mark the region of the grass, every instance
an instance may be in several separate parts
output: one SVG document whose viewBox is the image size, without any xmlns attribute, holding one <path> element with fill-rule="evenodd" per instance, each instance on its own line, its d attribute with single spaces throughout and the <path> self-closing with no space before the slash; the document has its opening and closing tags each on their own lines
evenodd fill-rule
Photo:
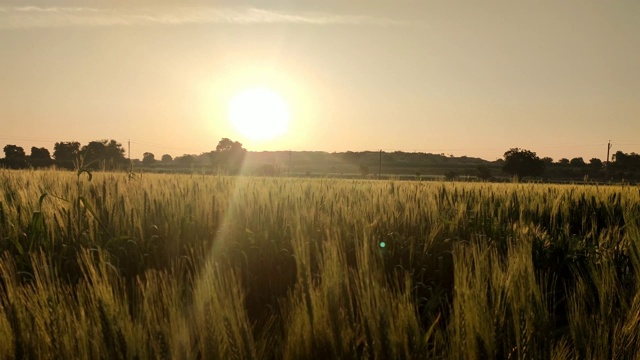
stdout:
<svg viewBox="0 0 640 360">
<path fill-rule="evenodd" d="M 640 260 L 640 188 L 631 186 L 597 186 L 371 181 L 360 180 L 292 179 L 145 174 L 133 179 L 118 173 L 77 174 L 66 172 L 0 170 L 0 358 L 194 359 L 201 358 L 465 358 L 638 358 L 639 351 L 640 291 L 637 271 Z"/>
</svg>

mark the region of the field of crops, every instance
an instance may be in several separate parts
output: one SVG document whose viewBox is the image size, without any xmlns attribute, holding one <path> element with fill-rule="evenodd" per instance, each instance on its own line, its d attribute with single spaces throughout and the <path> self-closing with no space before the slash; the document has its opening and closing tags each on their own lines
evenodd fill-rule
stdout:
<svg viewBox="0 0 640 360">
<path fill-rule="evenodd" d="M 260 178 L 146 174 L 132 179 L 125 174 L 0 170 L 0 358 L 182 359 L 307 358 L 545 358 L 638 358 L 640 354 L 640 219 L 640 188 L 628 186 L 551 185 Z"/>
</svg>

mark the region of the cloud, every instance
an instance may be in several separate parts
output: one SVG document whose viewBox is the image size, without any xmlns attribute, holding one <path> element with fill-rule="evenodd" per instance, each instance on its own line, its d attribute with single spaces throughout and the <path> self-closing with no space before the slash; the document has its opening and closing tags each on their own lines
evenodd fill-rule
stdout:
<svg viewBox="0 0 640 360">
<path fill-rule="evenodd" d="M 368 24 L 373 25 L 397 25 L 403 22 L 385 18 L 367 16 L 363 15 L 342 15 L 327 13 L 297 13 L 267 10 L 250 7 L 181 7 L 143 8 L 120 8 L 56 7 L 23 6 L 21 7 L 0 7 L 0 29 L 60 28 L 65 27 L 95 27 L 120 26 L 165 25 L 200 24 L 298 24 L 321 25 L 335 24 L 354 25 Z"/>
</svg>

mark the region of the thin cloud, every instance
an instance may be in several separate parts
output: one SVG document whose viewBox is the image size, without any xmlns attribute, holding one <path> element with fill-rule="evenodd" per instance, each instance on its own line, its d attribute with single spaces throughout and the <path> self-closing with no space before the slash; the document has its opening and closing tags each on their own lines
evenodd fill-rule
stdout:
<svg viewBox="0 0 640 360">
<path fill-rule="evenodd" d="M 335 24 L 354 25 L 399 25 L 405 22 L 384 18 L 359 15 L 342 15 L 326 13 L 297 13 L 274 11 L 249 7 L 241 8 L 201 8 L 172 7 L 149 9 L 107 9 L 80 7 L 49 7 L 23 6 L 21 7 L 0 7 L 0 29 L 60 28 L 65 27 L 95 27 L 118 26 L 163 25 L 202 24 L 296 24 L 323 25 Z"/>
</svg>

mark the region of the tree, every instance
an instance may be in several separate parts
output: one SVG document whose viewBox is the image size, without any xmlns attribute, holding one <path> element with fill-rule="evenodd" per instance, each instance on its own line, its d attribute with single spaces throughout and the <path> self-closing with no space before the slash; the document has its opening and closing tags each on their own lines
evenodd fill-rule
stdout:
<svg viewBox="0 0 640 360">
<path fill-rule="evenodd" d="M 558 164 L 563 165 L 569 165 L 570 163 L 570 161 L 566 158 L 560 158 L 562 159 L 558 160 Z"/>
<path fill-rule="evenodd" d="M 167 154 L 163 154 L 161 158 L 161 162 L 166 164 L 171 163 L 173 159 L 171 155 Z"/>
<path fill-rule="evenodd" d="M 493 177 L 491 173 L 491 171 L 488 166 L 484 165 L 481 165 L 477 167 L 477 177 L 482 180 L 488 181 L 492 179 L 493 179 Z"/>
<path fill-rule="evenodd" d="M 6 160 L 7 159 L 23 159 L 27 156 L 26 155 L 23 148 L 15 145 L 6 145 L 3 150 L 4 150 Z"/>
<path fill-rule="evenodd" d="M 582 157 L 577 157 L 572 159 L 571 159 L 569 164 L 573 167 L 582 167 L 586 166 L 586 164 L 583 159 Z"/>
<path fill-rule="evenodd" d="M 193 155 L 185 154 L 185 155 L 174 158 L 174 162 L 180 166 L 186 167 L 190 167 L 194 164 L 196 157 Z"/>
<path fill-rule="evenodd" d="M 220 153 L 223 152 L 228 152 L 241 150 L 246 151 L 242 146 L 241 142 L 230 140 L 232 139 L 226 138 L 222 138 L 216 147 L 216 152 Z"/>
<path fill-rule="evenodd" d="M 504 153 L 504 163 L 502 169 L 505 172 L 514 176 L 521 178 L 528 176 L 539 176 L 543 174 L 545 167 L 545 163 L 536 154 L 536 153 L 529 150 L 516 148 L 513 148 Z"/>
<path fill-rule="evenodd" d="M 627 169 L 636 168 L 640 167 L 640 155 L 633 152 L 629 154 L 625 153 L 621 151 L 617 151 L 613 156 L 613 164 L 616 168 L 623 169 Z"/>
<path fill-rule="evenodd" d="M 604 174 L 603 169 L 604 171 L 604 165 L 602 161 L 600 159 L 596 158 L 591 158 L 588 165 L 586 166 L 590 173 L 590 176 L 594 176 L 597 177 Z"/>
<path fill-rule="evenodd" d="M 595 170 L 601 170 L 603 167 L 603 163 L 600 159 L 596 158 L 592 158 L 589 162 L 589 167 Z"/>
<path fill-rule="evenodd" d="M 640 170 L 640 155 L 633 152 L 628 154 L 621 151 L 617 151 L 612 157 L 613 161 L 606 167 L 610 167 L 610 171 L 613 172 L 614 176 L 618 178 L 628 180 L 635 179 L 637 176 L 638 170 Z"/>
<path fill-rule="evenodd" d="M 145 167 L 147 167 L 155 163 L 155 156 L 154 154 L 149 152 L 145 152 L 143 155 L 143 159 L 142 162 Z"/>
<path fill-rule="evenodd" d="M 126 158 L 125 154 L 125 150 L 121 143 L 114 140 L 110 140 L 106 145 L 106 153 L 107 159 L 110 163 L 111 168 L 121 168 L 129 166 L 130 161 Z"/>
<path fill-rule="evenodd" d="M 218 166 L 230 174 L 237 174 L 241 169 L 247 151 L 243 148 L 241 143 L 227 138 L 221 139 L 216 147 L 215 155 L 215 159 Z"/>
<path fill-rule="evenodd" d="M 456 179 L 458 176 L 458 174 L 452 170 L 450 170 L 444 174 L 446 180 L 452 181 Z"/>
<path fill-rule="evenodd" d="M 92 141 L 81 148 L 81 156 L 83 160 L 83 165 L 89 168 L 111 170 L 123 168 L 127 166 L 129 162 L 124 155 L 125 151 L 121 144 L 113 140 L 101 140 L 97 141 Z"/>
<path fill-rule="evenodd" d="M 23 148 L 15 145 L 6 145 L 4 148 L 5 157 L 3 161 L 4 165 L 12 169 L 27 168 L 26 155 Z"/>
<path fill-rule="evenodd" d="M 53 161 L 50 154 L 49 150 L 43 147 L 42 148 L 32 147 L 31 150 L 31 154 L 29 157 L 29 161 L 32 166 L 36 168 L 43 167 L 47 167 L 52 165 Z"/>
<path fill-rule="evenodd" d="M 78 156 L 80 152 L 80 142 L 56 142 L 54 146 L 54 151 L 53 156 L 55 160 L 56 166 L 68 169 L 72 169 L 76 166 L 74 165 L 78 160 Z"/>
<path fill-rule="evenodd" d="M 551 164 L 553 163 L 553 159 L 550 157 L 546 157 L 542 158 L 542 161 L 547 165 Z"/>
<path fill-rule="evenodd" d="M 105 165 L 106 152 L 106 140 L 100 141 L 92 141 L 87 144 L 81 148 L 81 156 L 83 160 L 82 166 L 90 168 L 97 169 L 102 165 L 103 169 Z"/>
</svg>

